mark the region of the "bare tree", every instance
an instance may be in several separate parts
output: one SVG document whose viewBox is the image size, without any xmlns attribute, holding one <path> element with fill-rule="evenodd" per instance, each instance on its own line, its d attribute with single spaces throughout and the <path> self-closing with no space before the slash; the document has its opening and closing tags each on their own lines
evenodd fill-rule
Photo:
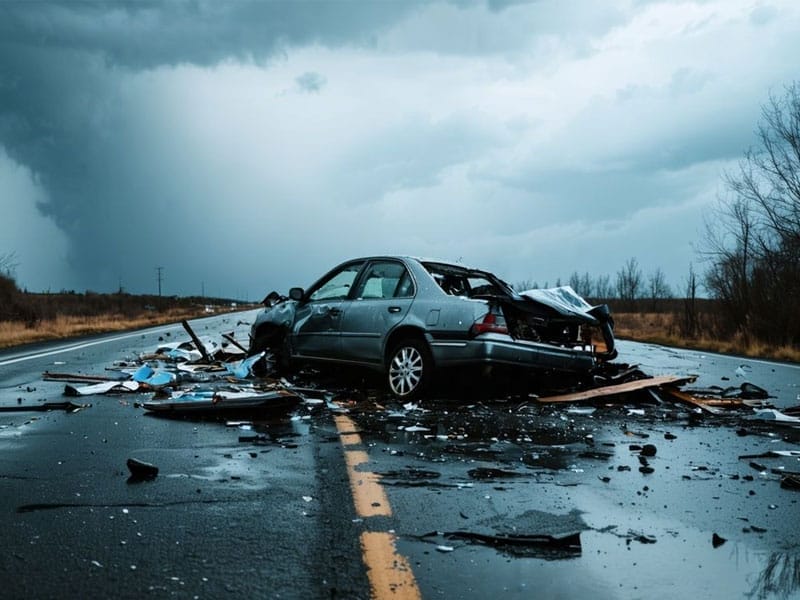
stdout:
<svg viewBox="0 0 800 600">
<path fill-rule="evenodd" d="M 0 274 L 4 274 L 9 277 L 13 277 L 18 263 L 16 252 L 13 251 L 0 254 Z"/>
<path fill-rule="evenodd" d="M 672 291 L 666 280 L 666 277 L 662 269 L 659 267 L 649 275 L 648 280 L 647 289 L 652 311 L 657 312 L 661 301 L 672 297 Z"/>
<path fill-rule="evenodd" d="M 683 337 L 690 338 L 695 338 L 699 332 L 699 322 L 696 299 L 698 287 L 697 278 L 692 264 L 690 262 L 689 269 L 689 273 L 686 281 L 685 294 L 683 302 L 684 311 L 680 323 L 680 332 Z"/>
<path fill-rule="evenodd" d="M 610 275 L 597 276 L 594 283 L 594 292 L 593 297 L 599 300 L 612 298 L 614 294 L 614 290 L 611 284 Z"/>
<path fill-rule="evenodd" d="M 591 296 L 593 289 L 590 273 L 586 272 L 580 276 L 576 270 L 570 276 L 568 284 L 578 295 L 585 297 Z"/>
<path fill-rule="evenodd" d="M 746 336 L 752 335 L 766 342 L 782 344 L 800 344 L 800 323 L 791 299 L 800 296 L 800 86 L 796 83 L 787 87 L 782 97 L 770 96 L 769 102 L 762 108 L 762 118 L 757 130 L 757 146 L 747 151 L 736 172 L 726 174 L 725 181 L 728 194 L 720 198 L 711 220 L 707 221 L 704 253 L 711 263 L 705 277 L 705 284 L 711 295 L 720 301 L 730 330 Z"/>
<path fill-rule="evenodd" d="M 11 319 L 16 315 L 17 307 L 18 290 L 14 276 L 14 272 L 17 265 L 15 252 L 0 254 L 0 320 L 7 320 Z"/>
<path fill-rule="evenodd" d="M 530 279 L 526 279 L 516 283 L 513 287 L 515 291 L 520 292 L 529 290 L 534 289 L 538 289 L 538 283 Z"/>
<path fill-rule="evenodd" d="M 626 261 L 623 267 L 617 274 L 616 285 L 618 297 L 623 303 L 627 304 L 629 309 L 633 309 L 633 302 L 641 296 L 642 277 L 642 273 L 635 256 Z"/>
</svg>

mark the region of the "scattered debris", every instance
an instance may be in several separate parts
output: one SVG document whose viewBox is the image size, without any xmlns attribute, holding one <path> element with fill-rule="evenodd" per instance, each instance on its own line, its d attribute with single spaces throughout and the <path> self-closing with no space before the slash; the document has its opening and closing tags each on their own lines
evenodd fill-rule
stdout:
<svg viewBox="0 0 800 600">
<path fill-rule="evenodd" d="M 133 458 L 129 458 L 126 464 L 131 474 L 129 481 L 138 481 L 151 480 L 157 477 L 159 470 L 155 465 Z"/>
<path fill-rule="evenodd" d="M 642 448 L 640 452 L 641 455 L 647 457 L 652 457 L 656 455 L 657 449 L 655 445 L 651 444 L 645 444 Z"/>
<path fill-rule="evenodd" d="M 296 405 L 302 397 L 286 389 L 278 389 L 266 391 L 258 391 L 254 388 L 246 391 L 199 390 L 184 392 L 177 392 L 164 399 L 155 399 L 141 404 L 145 410 L 157 413 L 189 414 L 208 413 L 217 413 L 268 408 L 277 409 L 284 409 Z"/>
<path fill-rule="evenodd" d="M 208 363 L 212 362 L 211 356 L 209 354 L 208 350 L 205 346 L 199 339 L 194 332 L 186 320 L 182 320 L 182 325 L 189 335 L 194 343 L 196 348 L 200 351 L 204 362 Z"/>
<path fill-rule="evenodd" d="M 170 385 L 176 381 L 178 377 L 174 373 L 162 370 L 156 370 L 145 363 L 132 374 L 133 381 L 144 384 L 155 389 Z"/>
<path fill-rule="evenodd" d="M 458 539 L 478 541 L 493 546 L 515 545 L 538 546 L 546 546 L 564 549 L 581 550 L 580 532 L 560 536 L 529 534 L 506 534 L 500 533 L 493 535 L 489 535 L 465 531 L 457 531 L 444 534 L 451 539 Z"/>
<path fill-rule="evenodd" d="M 766 408 L 754 411 L 756 413 L 745 418 L 749 420 L 766 421 L 772 421 L 781 424 L 787 424 L 791 425 L 800 424 L 800 417 L 796 417 L 785 414 L 775 409 L 770 409 Z"/>
<path fill-rule="evenodd" d="M 518 534 L 502 533 L 488 534 L 471 531 L 463 531 L 441 532 L 437 531 L 422 535 L 421 538 L 443 537 L 449 540 L 460 540 L 478 543 L 498 548 L 510 549 L 510 547 L 522 547 L 547 548 L 578 555 L 582 549 L 579 531 L 562 535 L 532 534 Z"/>
<path fill-rule="evenodd" d="M 75 374 L 45 371 L 43 374 L 43 381 L 61 381 L 76 384 L 91 384 L 112 381 L 119 381 L 119 378 L 104 376 L 80 374 Z"/>
<path fill-rule="evenodd" d="M 768 392 L 764 389 L 749 382 L 746 382 L 737 387 L 734 386 L 723 388 L 719 386 L 711 386 L 707 388 L 695 388 L 684 390 L 688 393 L 697 398 L 706 399 L 710 401 L 739 400 L 766 400 L 770 397 Z M 746 405 L 759 404 L 761 403 L 742 403 Z M 725 405 L 725 402 L 720 402 L 720 405 Z"/>
<path fill-rule="evenodd" d="M 77 387 L 72 384 L 65 384 L 64 395 L 69 396 L 82 396 L 100 394 L 105 394 L 111 392 L 137 392 L 140 388 L 140 383 L 137 381 L 108 381 Z"/>
<path fill-rule="evenodd" d="M 480 480 L 485 480 L 509 478 L 524 476 L 524 474 L 519 472 L 495 468 L 487 468 L 483 467 L 474 469 L 468 471 L 468 475 L 471 479 Z"/>
<path fill-rule="evenodd" d="M 780 484 L 781 488 L 800 491 L 800 476 L 796 474 L 789 474 L 781 477 Z"/>
<path fill-rule="evenodd" d="M 34 405 L 23 405 L 19 404 L 15 406 L 0 406 L 0 412 L 27 412 L 31 411 L 40 412 L 44 412 L 54 410 L 64 410 L 71 413 L 77 412 L 85 408 L 91 407 L 91 404 L 78 404 L 69 400 L 68 402 L 46 402 L 42 404 Z"/>
<path fill-rule="evenodd" d="M 717 548 L 724 544 L 727 540 L 716 533 L 713 533 L 712 538 L 712 544 L 713 548 Z"/>
</svg>

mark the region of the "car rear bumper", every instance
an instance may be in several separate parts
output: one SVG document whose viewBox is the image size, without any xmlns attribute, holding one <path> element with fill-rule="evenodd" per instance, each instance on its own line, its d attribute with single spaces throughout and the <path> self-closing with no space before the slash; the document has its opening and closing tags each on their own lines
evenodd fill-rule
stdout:
<svg viewBox="0 0 800 600">
<path fill-rule="evenodd" d="M 517 340 L 501 334 L 485 334 L 476 338 L 465 340 L 429 340 L 434 361 L 437 366 L 450 366 L 476 364 L 500 364 L 539 369 L 552 369 L 564 371 L 587 371 L 596 366 L 597 362 L 593 354 L 587 350 L 554 346 L 549 344 Z"/>
</svg>

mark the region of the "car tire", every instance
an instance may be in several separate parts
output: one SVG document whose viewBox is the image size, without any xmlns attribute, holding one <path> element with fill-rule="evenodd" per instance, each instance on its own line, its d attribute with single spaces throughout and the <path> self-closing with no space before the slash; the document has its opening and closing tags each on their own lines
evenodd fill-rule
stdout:
<svg viewBox="0 0 800 600">
<path fill-rule="evenodd" d="M 390 392 L 399 399 L 408 400 L 420 397 L 430 381 L 433 363 L 427 344 L 419 338 L 404 338 L 392 347 L 388 355 L 387 366 L 387 381 Z"/>
<path fill-rule="evenodd" d="M 274 332 L 259 334 L 250 347 L 248 354 L 251 356 L 260 352 L 264 352 L 264 357 L 253 366 L 253 370 L 254 374 L 260 377 L 271 376 L 278 376 L 291 372 L 285 340 L 285 336 L 276 336 Z"/>
</svg>

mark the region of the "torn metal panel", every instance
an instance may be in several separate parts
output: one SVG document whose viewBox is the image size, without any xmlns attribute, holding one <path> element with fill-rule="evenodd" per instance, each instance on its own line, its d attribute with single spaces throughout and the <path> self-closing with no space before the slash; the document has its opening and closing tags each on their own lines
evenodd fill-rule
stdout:
<svg viewBox="0 0 800 600">
<path fill-rule="evenodd" d="M 785 414 L 775 409 L 762 409 L 754 411 L 756 413 L 745 418 L 749 420 L 753 420 L 773 422 L 779 424 L 796 425 L 800 425 L 800 417 L 796 417 Z"/>
<path fill-rule="evenodd" d="M 139 390 L 141 384 L 137 381 L 109 381 L 78 387 L 71 384 L 65 384 L 64 395 L 69 396 L 83 396 L 99 394 L 105 394 L 111 392 L 134 392 Z"/>
<path fill-rule="evenodd" d="M 177 376 L 173 373 L 161 370 L 155 370 L 147 364 L 144 364 L 132 374 L 132 379 L 137 382 L 145 384 L 153 388 L 157 388 L 172 384 L 177 380 Z"/>
<path fill-rule="evenodd" d="M 234 392 L 209 390 L 180 393 L 174 395 L 166 399 L 149 401 L 142 404 L 144 409 L 153 412 L 178 414 L 195 413 L 216 413 L 228 411 L 261 409 L 270 408 L 277 409 L 290 407 L 298 403 L 301 397 L 287 390 L 279 389 L 265 392 Z"/>
<path fill-rule="evenodd" d="M 235 377 L 240 379 L 244 379 L 252 375 L 253 365 L 265 355 L 263 351 L 250 357 L 242 360 L 234 364 L 225 364 L 226 371 Z"/>
<path fill-rule="evenodd" d="M 695 376 L 660 376 L 619 384 L 600 387 L 573 393 L 539 398 L 536 400 L 541 403 L 564 403 L 585 401 L 625 394 L 636 391 L 657 388 L 664 386 L 678 386 L 695 380 Z"/>
</svg>

